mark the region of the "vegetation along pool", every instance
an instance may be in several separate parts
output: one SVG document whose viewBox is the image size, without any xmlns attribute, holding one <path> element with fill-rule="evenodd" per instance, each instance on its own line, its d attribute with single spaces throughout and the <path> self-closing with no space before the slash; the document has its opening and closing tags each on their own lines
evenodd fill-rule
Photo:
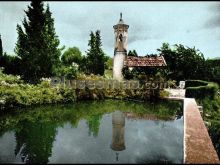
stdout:
<svg viewBox="0 0 220 165">
<path fill-rule="evenodd" d="M 143 103 L 130 101 L 112 100 L 107 100 L 103 101 L 89 101 L 79 102 L 72 104 L 51 106 L 51 105 L 20 109 L 13 113 L 1 116 L 0 123 L 0 163 L 183 163 L 183 129 L 182 102 L 176 101 L 169 101 L 165 100 L 154 103 L 147 102 Z"/>
</svg>

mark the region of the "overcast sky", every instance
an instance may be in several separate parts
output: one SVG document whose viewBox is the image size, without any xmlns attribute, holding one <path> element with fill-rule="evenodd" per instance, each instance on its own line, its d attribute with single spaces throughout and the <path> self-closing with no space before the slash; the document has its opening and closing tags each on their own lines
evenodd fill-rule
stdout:
<svg viewBox="0 0 220 165">
<path fill-rule="evenodd" d="M 78 46 L 84 55 L 88 47 L 89 33 L 92 31 L 101 30 L 101 34 L 104 51 L 110 56 L 113 56 L 114 36 L 113 29 L 113 25 L 119 21 L 120 13 L 122 11 L 124 22 L 129 25 L 128 34 L 128 50 L 136 49 L 136 50 L 139 55 L 143 55 L 151 53 L 158 53 L 156 49 L 161 47 L 163 42 L 167 42 L 171 45 L 176 44 L 182 44 L 191 47 L 195 46 L 198 49 L 204 54 L 205 58 L 220 57 L 220 2 L 201 2 L 180 2 L 144 2 L 126 1 L 116 2 L 112 1 L 100 2 L 73 2 L 49 1 L 44 4 L 48 3 L 51 9 L 52 15 L 55 20 L 55 28 L 61 42 L 60 47 L 65 44 L 66 48 L 74 46 Z M 27 10 L 27 6 L 31 2 L 4 2 L 0 1 L 0 33 L 2 37 L 3 48 L 7 53 L 14 54 L 14 50 L 17 37 L 16 25 L 21 24 L 25 15 L 24 10 Z"/>
</svg>

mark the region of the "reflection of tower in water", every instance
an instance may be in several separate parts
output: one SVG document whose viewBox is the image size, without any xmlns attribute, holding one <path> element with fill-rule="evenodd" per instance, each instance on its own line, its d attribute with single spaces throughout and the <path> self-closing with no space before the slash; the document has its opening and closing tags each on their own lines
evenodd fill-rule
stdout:
<svg viewBox="0 0 220 165">
<path fill-rule="evenodd" d="M 125 122 L 125 117 L 124 113 L 123 113 L 119 111 L 115 111 L 112 115 L 112 142 L 111 147 L 114 151 L 121 151 L 125 150 L 126 147 L 125 146 L 124 134 Z M 116 161 L 118 161 L 118 157 L 119 153 L 117 152 L 116 153 Z"/>
</svg>

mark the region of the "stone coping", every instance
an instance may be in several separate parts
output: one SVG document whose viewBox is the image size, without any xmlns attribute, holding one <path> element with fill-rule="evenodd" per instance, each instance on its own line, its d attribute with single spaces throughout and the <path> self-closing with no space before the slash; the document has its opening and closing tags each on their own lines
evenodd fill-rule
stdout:
<svg viewBox="0 0 220 165">
<path fill-rule="evenodd" d="M 184 127 L 183 148 L 184 156 L 183 160 L 184 159 L 183 163 L 186 164 L 220 164 L 220 161 L 217 154 L 207 130 L 202 117 L 199 110 L 199 107 L 196 102 L 194 98 L 174 97 L 168 97 L 164 99 L 173 100 L 178 100 L 183 101 L 184 107 L 183 106 Z"/>
<path fill-rule="evenodd" d="M 210 137 L 201 115 L 198 108 L 197 104 L 194 98 L 181 98 L 184 102 L 184 111 L 183 109 L 184 118 L 184 164 L 215 164 L 220 163 L 217 153 L 213 145 Z"/>
</svg>

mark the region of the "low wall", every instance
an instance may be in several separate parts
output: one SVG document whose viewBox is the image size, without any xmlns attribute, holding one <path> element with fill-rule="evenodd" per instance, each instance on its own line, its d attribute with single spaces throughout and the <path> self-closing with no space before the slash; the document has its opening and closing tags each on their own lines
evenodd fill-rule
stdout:
<svg viewBox="0 0 220 165">
<path fill-rule="evenodd" d="M 184 163 L 187 164 L 195 164 L 199 163 L 206 164 L 213 164 L 220 163 L 218 156 L 215 150 L 209 135 L 206 127 L 204 123 L 196 103 L 195 99 L 191 98 L 185 98 L 183 99 L 184 103 Z"/>
</svg>

